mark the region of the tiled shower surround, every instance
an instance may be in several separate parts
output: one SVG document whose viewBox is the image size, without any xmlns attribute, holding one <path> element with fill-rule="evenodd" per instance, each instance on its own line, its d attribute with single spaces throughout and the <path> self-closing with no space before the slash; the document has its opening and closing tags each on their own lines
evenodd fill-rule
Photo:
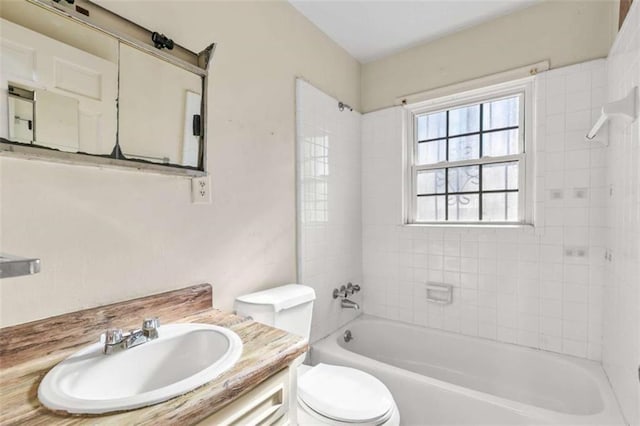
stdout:
<svg viewBox="0 0 640 426">
<path fill-rule="evenodd" d="M 348 283 L 362 284 L 362 245 L 360 200 L 361 196 L 360 141 L 361 114 L 347 108 L 339 109 L 337 100 L 327 95 L 303 80 L 298 80 L 296 86 L 298 226 L 298 282 L 314 287 L 316 292 L 311 333 L 312 342 L 324 337 L 355 317 L 360 312 L 350 309 L 341 309 L 339 299 L 332 299 L 332 289 Z M 359 304 L 362 300 L 361 293 L 350 297 Z"/>
<path fill-rule="evenodd" d="M 606 96 L 605 59 L 540 73 L 535 79 L 535 145 L 529 144 L 526 149 L 535 150 L 535 227 L 402 226 L 403 144 L 403 108 L 396 107 L 365 114 L 362 123 L 362 191 L 364 310 L 369 314 L 444 330 L 599 360 L 602 355 L 602 302 L 605 273 L 606 204 L 609 190 L 606 177 L 606 149 L 597 142 L 586 142 L 584 137 L 597 116 Z M 425 285 L 430 282 L 454 285 L 454 302 L 445 306 L 427 302 Z"/>
<path fill-rule="evenodd" d="M 640 120 L 636 119 L 634 123 L 624 120 L 615 120 L 610 126 L 610 144 L 608 151 L 607 172 L 612 194 L 608 203 L 607 220 L 608 232 L 607 245 L 610 249 L 611 261 L 607 263 L 606 273 L 608 278 L 605 282 L 603 298 L 604 308 L 604 340 L 603 363 L 627 421 L 633 425 L 640 424 L 640 385 L 638 381 L 638 370 L 640 362 Z M 634 2 L 607 60 L 608 101 L 615 101 L 627 95 L 632 88 L 640 86 L 640 5 Z"/>
</svg>

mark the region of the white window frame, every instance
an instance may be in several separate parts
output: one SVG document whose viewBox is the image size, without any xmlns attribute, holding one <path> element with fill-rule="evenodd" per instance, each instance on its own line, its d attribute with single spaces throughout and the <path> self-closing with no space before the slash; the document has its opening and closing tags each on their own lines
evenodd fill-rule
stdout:
<svg viewBox="0 0 640 426">
<path fill-rule="evenodd" d="M 430 225 L 453 226 L 459 225 L 494 226 L 533 225 L 534 213 L 534 158 L 535 150 L 533 134 L 534 124 L 534 76 L 526 78 L 418 102 L 410 105 L 406 105 L 405 130 L 406 143 L 405 158 L 405 182 L 404 223 L 410 225 Z M 417 171 L 448 168 L 459 166 L 477 165 L 506 162 L 509 161 L 519 161 L 518 203 L 518 221 L 451 221 L 447 220 L 437 221 L 416 221 L 417 205 Z M 456 161 L 446 161 L 425 165 L 415 165 L 417 147 L 416 134 L 417 123 L 416 116 L 482 103 L 521 94 L 519 136 L 520 154 L 496 157 L 484 156 L 479 159 Z"/>
</svg>

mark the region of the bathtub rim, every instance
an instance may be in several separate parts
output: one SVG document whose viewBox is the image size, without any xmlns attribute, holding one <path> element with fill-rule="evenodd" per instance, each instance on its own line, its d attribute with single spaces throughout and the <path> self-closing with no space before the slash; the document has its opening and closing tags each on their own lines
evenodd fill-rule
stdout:
<svg viewBox="0 0 640 426">
<path fill-rule="evenodd" d="M 350 358 L 360 365 L 370 365 L 374 367 L 389 369 L 396 374 L 407 375 L 420 378 L 429 384 L 451 392 L 463 393 L 474 398 L 528 417 L 532 419 L 559 424 L 575 424 L 578 419 L 580 424 L 615 425 L 626 425 L 617 400 L 614 395 L 609 381 L 601 364 L 596 361 L 581 358 L 505 342 L 501 342 L 474 336 L 469 336 L 438 329 L 429 328 L 409 323 L 382 318 L 367 314 L 362 314 L 341 327 L 333 333 L 317 341 L 311 345 L 310 354 L 311 362 L 315 365 L 314 353 L 318 351 L 326 351 L 329 357 Z M 481 344 L 505 346 L 512 350 L 523 352 L 533 352 L 537 355 L 548 356 L 559 359 L 564 362 L 581 369 L 596 383 L 604 406 L 600 412 L 593 414 L 571 414 L 559 412 L 494 395 L 490 393 L 468 388 L 418 373 L 390 364 L 385 363 L 349 350 L 340 345 L 339 341 L 346 330 L 355 323 L 367 323 L 374 323 L 378 322 L 388 323 L 414 329 L 422 332 L 474 341 Z"/>
</svg>

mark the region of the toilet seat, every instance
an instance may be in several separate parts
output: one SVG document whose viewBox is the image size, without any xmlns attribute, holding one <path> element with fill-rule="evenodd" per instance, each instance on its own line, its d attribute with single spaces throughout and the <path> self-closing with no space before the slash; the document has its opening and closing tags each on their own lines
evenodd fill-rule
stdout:
<svg viewBox="0 0 640 426">
<path fill-rule="evenodd" d="M 299 379 L 298 388 L 298 401 L 311 412 L 339 423 L 380 424 L 385 422 L 392 416 L 395 404 L 391 394 L 384 384 L 371 375 L 359 370 L 347 367 L 323 364 L 319 364 L 309 370 Z"/>
</svg>

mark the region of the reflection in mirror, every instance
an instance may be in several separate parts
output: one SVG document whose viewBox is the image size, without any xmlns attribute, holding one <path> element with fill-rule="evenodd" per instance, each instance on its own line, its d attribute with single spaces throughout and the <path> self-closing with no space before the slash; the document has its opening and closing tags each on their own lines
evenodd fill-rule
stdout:
<svg viewBox="0 0 640 426">
<path fill-rule="evenodd" d="M 119 138 L 119 145 L 123 155 L 129 159 L 140 159 L 157 163 L 165 163 L 184 166 L 198 167 L 200 144 L 200 125 L 193 123 L 199 122 L 201 106 L 202 78 L 197 75 L 124 44 L 120 45 Z"/>
<path fill-rule="evenodd" d="M 117 64 L 86 52 L 26 28 L 4 20 L 0 20 L 2 54 L 0 83 L 2 87 L 0 103 L 7 108 L 6 115 L 10 124 L 5 131 L 1 131 L 0 136 L 12 142 L 27 143 L 61 151 L 105 155 L 110 155 L 116 142 L 117 122 Z M 20 120 L 29 110 L 28 102 L 32 105 L 25 125 L 16 122 L 16 107 L 20 113 Z M 69 32 L 73 32 L 78 24 L 68 21 Z M 117 43 L 111 46 L 117 50 Z"/>
<path fill-rule="evenodd" d="M 79 152 L 79 147 L 78 133 L 79 124 L 78 120 L 79 104 L 78 100 L 70 97 L 44 90 L 36 90 L 35 103 L 35 115 L 37 122 L 38 131 L 34 142 L 38 145 L 69 152 Z"/>
<path fill-rule="evenodd" d="M 8 134 L 9 140 L 30 144 L 35 140 L 34 105 L 34 91 L 23 89 L 15 86 L 9 85 L 8 89 L 9 93 L 8 100 Z"/>
</svg>

